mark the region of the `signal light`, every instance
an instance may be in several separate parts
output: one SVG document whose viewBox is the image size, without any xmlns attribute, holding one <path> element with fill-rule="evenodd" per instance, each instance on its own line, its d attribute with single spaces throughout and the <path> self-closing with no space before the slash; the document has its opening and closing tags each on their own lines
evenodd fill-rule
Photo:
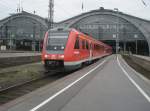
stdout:
<svg viewBox="0 0 150 111">
<path fill-rule="evenodd" d="M 43 57 L 48 58 L 48 55 L 47 54 Z"/>
</svg>

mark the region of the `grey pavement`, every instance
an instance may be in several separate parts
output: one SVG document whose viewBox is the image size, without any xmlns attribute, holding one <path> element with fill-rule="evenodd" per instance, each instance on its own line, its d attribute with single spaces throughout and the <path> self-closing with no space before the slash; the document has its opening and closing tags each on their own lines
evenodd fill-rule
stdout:
<svg viewBox="0 0 150 111">
<path fill-rule="evenodd" d="M 61 109 L 61 111 L 150 111 L 150 104 L 145 98 L 129 80 L 125 75 L 118 65 L 117 62 L 114 57 L 112 57 L 108 64 L 104 68 L 104 69 L 99 72 L 98 72 L 97 76 L 95 76 L 91 82 L 89 82 L 87 86 L 81 90 L 77 96 L 73 98 L 70 102 Z"/>
</svg>

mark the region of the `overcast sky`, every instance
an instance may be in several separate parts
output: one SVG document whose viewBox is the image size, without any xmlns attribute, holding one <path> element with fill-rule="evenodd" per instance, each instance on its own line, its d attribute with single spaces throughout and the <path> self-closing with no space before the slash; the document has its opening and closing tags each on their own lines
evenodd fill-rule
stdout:
<svg viewBox="0 0 150 111">
<path fill-rule="evenodd" d="M 98 9 L 99 7 L 103 7 L 107 9 L 111 9 L 118 8 L 119 10 L 119 11 L 132 15 L 142 18 L 150 20 L 150 0 L 143 0 L 146 4 L 148 6 L 145 6 L 142 2 L 142 0 L 54 0 L 55 4 L 54 9 L 55 10 L 54 15 L 54 21 L 56 22 L 61 21 L 74 16 L 80 14 L 84 12 L 87 12 L 91 10 Z M 48 15 L 48 4 L 49 0 L 22 0 L 22 5 L 24 10 L 31 13 L 35 10 L 37 14 L 43 17 L 47 17 Z M 1 19 L 8 16 L 11 13 L 16 13 L 17 5 L 19 2 L 19 0 L 0 0 L 0 19 Z M 84 10 L 82 10 L 82 2 L 84 5 Z"/>
</svg>

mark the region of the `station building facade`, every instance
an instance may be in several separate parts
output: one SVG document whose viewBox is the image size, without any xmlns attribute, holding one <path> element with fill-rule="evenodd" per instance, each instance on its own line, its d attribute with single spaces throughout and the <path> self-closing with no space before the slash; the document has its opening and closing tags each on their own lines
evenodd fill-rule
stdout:
<svg viewBox="0 0 150 111">
<path fill-rule="evenodd" d="M 24 11 L 20 12 L 22 13 L 17 13 L 10 16 L 2 20 L 0 20 L 0 46 L 1 50 L 20 50 L 29 51 L 33 50 L 37 51 L 41 50 L 41 46 L 40 46 L 43 40 L 44 35 L 45 33 L 48 29 L 48 27 L 46 19 L 43 18 L 34 14 L 28 13 Z"/>
<path fill-rule="evenodd" d="M 115 54 L 116 46 L 116 42 L 119 42 L 119 47 L 117 48 L 121 51 L 129 51 L 135 54 L 149 55 L 150 49 L 150 21 L 142 19 L 137 17 L 122 13 L 122 12 L 105 9 L 102 6 L 100 9 L 91 11 L 86 13 L 83 13 L 79 15 L 55 24 L 55 27 L 59 27 L 57 28 L 63 27 L 76 28 L 80 30 L 82 32 L 84 32 L 94 37 L 95 39 L 100 40 L 106 43 L 107 43 L 113 47 L 114 52 Z"/>
<path fill-rule="evenodd" d="M 109 10 L 102 7 L 101 8 L 97 10 L 93 10 L 89 12 L 83 13 L 79 15 L 63 21 L 54 24 L 55 29 L 56 28 L 62 28 L 66 27 L 71 28 L 75 28 L 94 37 L 95 39 L 100 40 L 112 46 L 115 53 L 116 47 L 116 42 L 119 42 L 119 47 L 117 48 L 121 51 L 129 51 L 135 54 L 150 55 L 150 21 L 146 20 L 133 16 L 117 11 Z M 24 12 L 20 13 L 14 14 L 2 20 L 0 20 L 0 47 L 5 45 L 7 49 L 16 50 L 40 50 L 40 45 L 43 40 L 45 32 L 48 30 L 48 24 L 47 20 L 41 17 L 34 14 L 32 14 L 22 11 Z"/>
</svg>

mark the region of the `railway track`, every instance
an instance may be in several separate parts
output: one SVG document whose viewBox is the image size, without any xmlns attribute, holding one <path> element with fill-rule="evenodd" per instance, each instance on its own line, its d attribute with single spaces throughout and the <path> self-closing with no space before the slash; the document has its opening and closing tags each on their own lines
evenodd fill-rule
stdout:
<svg viewBox="0 0 150 111">
<path fill-rule="evenodd" d="M 41 78 L 39 78 L 35 80 L 28 81 L 24 83 L 19 84 L 14 86 L 12 86 L 8 88 L 0 90 L 0 106 L 13 100 L 17 98 L 27 94 L 37 89 L 53 82 L 70 74 L 76 71 L 75 69 L 74 71 L 63 73 L 61 71 L 61 75 L 60 76 L 59 72 L 52 71 L 51 73 L 49 72 L 42 72 L 44 76 Z M 98 61 L 96 60 L 91 63 L 89 64 L 83 64 L 81 68 L 87 67 L 87 66 L 92 64 Z"/>
<path fill-rule="evenodd" d="M 61 75 L 56 73 L 55 75 L 50 75 L 46 74 L 43 78 L 38 79 L 26 82 L 26 83 L 19 84 L 0 91 L 0 105 L 2 105 L 11 101 L 15 99 L 31 92 L 41 87 L 51 83 L 67 75 L 66 73 L 61 74 Z"/>
</svg>

